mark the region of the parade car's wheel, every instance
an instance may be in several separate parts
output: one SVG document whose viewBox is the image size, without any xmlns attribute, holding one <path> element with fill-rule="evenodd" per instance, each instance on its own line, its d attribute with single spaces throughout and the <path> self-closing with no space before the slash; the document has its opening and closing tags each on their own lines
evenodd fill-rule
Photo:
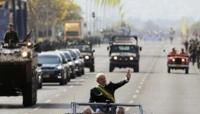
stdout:
<svg viewBox="0 0 200 114">
<path fill-rule="evenodd" d="M 186 68 L 185 70 L 185 74 L 188 74 L 189 72 L 189 68 Z"/>
<path fill-rule="evenodd" d="M 171 73 L 171 70 L 169 66 L 168 69 L 168 73 Z"/>
<path fill-rule="evenodd" d="M 32 82 L 27 83 L 23 89 L 23 93 L 22 91 L 23 95 L 23 103 L 24 107 L 27 107 L 35 105 L 37 100 L 37 84 L 36 79 L 34 76 L 32 79 Z"/>
</svg>

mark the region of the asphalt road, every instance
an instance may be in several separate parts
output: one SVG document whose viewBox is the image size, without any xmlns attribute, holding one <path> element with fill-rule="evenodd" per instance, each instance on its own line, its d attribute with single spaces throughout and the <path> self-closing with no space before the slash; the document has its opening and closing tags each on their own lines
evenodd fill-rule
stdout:
<svg viewBox="0 0 200 114">
<path fill-rule="evenodd" d="M 139 43 L 142 47 L 140 63 L 140 73 L 132 73 L 132 76 L 130 82 L 117 90 L 115 94 L 117 103 L 121 103 L 142 104 L 145 114 L 198 114 L 200 111 L 200 79 L 199 72 L 197 68 L 191 65 L 190 66 L 189 74 L 185 74 L 185 71 L 180 70 L 172 71 L 169 75 L 167 72 L 167 66 L 166 64 L 167 60 L 166 56 L 168 51 L 173 47 L 178 47 L 179 50 L 182 46 L 179 42 L 171 44 L 168 42 L 145 42 L 143 41 Z M 70 102 L 88 102 L 90 89 L 96 85 L 95 78 L 96 73 L 103 72 L 107 74 L 107 78 L 111 81 L 116 82 L 123 80 L 128 69 L 116 69 L 111 74 L 109 71 L 109 60 L 108 53 L 106 49 L 107 45 L 95 46 L 95 65 L 96 69 L 95 73 L 90 73 L 89 69 L 85 69 L 86 73 L 85 75 L 72 80 L 68 84 L 64 86 L 60 86 L 59 84 L 51 84 L 49 83 L 43 84 L 43 89 L 38 91 L 38 100 L 37 105 L 29 108 L 23 108 L 22 103 L 22 97 L 0 97 L 0 114 L 63 114 L 71 111 Z M 130 107 L 125 107 L 127 114 L 139 114 L 136 110 Z"/>
</svg>

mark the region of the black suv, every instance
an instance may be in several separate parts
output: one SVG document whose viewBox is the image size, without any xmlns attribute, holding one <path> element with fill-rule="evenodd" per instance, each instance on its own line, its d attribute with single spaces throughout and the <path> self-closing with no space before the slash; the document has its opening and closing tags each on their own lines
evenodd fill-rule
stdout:
<svg viewBox="0 0 200 114">
<path fill-rule="evenodd" d="M 55 52 L 43 52 L 39 54 L 38 59 L 39 64 L 42 64 L 42 68 L 41 66 L 42 72 L 42 81 L 45 82 L 59 82 L 61 86 L 62 85 L 65 85 L 67 83 L 69 75 L 69 67 L 67 66 L 65 61 L 63 61 L 63 59 L 59 53 Z"/>
<path fill-rule="evenodd" d="M 82 43 L 81 45 L 80 43 L 78 47 L 81 53 L 81 57 L 84 59 L 84 63 L 85 67 L 89 68 L 90 70 L 90 72 L 95 72 L 95 64 L 94 66 L 95 62 L 94 54 L 95 50 L 92 49 L 92 44 L 88 42 L 89 43 Z"/>
<path fill-rule="evenodd" d="M 140 53 L 141 47 L 138 46 L 138 40 L 137 36 L 113 36 L 112 41 L 109 48 L 108 47 L 109 51 L 110 59 L 109 72 L 111 72 L 113 71 L 115 67 L 122 68 L 124 68 L 129 67 L 134 69 L 134 72 L 139 72 L 139 67 Z"/>
</svg>

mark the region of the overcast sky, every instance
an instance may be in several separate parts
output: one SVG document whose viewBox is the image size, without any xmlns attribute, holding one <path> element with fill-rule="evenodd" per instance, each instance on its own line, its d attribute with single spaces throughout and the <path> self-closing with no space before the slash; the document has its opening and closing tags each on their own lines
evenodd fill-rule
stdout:
<svg viewBox="0 0 200 114">
<path fill-rule="evenodd" d="M 186 17 L 188 17 L 196 19 L 200 19 L 200 0 L 122 0 L 123 8 L 124 11 L 127 18 L 132 17 L 134 18 L 138 18 L 144 20 L 153 19 L 165 19 L 176 20 L 181 18 L 185 16 Z M 78 1 L 80 4 L 81 2 L 82 7 L 86 5 L 85 2 L 86 0 L 75 0 Z M 92 0 L 87 0 L 89 1 L 91 1 Z"/>
<path fill-rule="evenodd" d="M 184 16 L 192 18 L 199 19 L 200 17 L 200 0 L 123 0 L 123 7 L 125 12 L 128 17 L 137 17 L 143 19 L 171 19 L 179 19 Z"/>
</svg>

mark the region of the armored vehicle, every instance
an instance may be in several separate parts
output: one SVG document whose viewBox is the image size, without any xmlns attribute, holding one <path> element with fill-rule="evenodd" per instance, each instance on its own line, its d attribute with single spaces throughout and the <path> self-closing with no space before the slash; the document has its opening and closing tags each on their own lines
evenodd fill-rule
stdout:
<svg viewBox="0 0 200 114">
<path fill-rule="evenodd" d="M 128 67 L 133 68 L 134 72 L 139 72 L 139 67 L 140 53 L 141 47 L 138 46 L 138 40 L 137 36 L 113 36 L 112 41 L 109 47 L 108 46 L 109 51 L 110 61 L 109 68 L 109 72 L 111 72 L 113 71 L 115 67 L 122 68 L 124 68 Z"/>
<path fill-rule="evenodd" d="M 92 44 L 90 42 L 86 42 L 84 43 L 80 43 L 78 47 L 81 53 L 81 57 L 84 59 L 84 63 L 85 67 L 86 67 L 90 69 L 90 72 L 95 72 L 95 59 L 94 54 L 95 50 L 92 49 Z"/>
<path fill-rule="evenodd" d="M 36 75 L 37 75 L 36 71 L 37 65 L 37 55 L 34 51 L 34 47 L 31 42 L 26 42 L 22 43 L 12 44 L 1 43 L 0 54 L 0 96 L 17 96 L 22 95 L 23 97 L 23 105 L 26 107 L 36 104 L 37 98 L 37 87 L 38 85 Z"/>
</svg>

